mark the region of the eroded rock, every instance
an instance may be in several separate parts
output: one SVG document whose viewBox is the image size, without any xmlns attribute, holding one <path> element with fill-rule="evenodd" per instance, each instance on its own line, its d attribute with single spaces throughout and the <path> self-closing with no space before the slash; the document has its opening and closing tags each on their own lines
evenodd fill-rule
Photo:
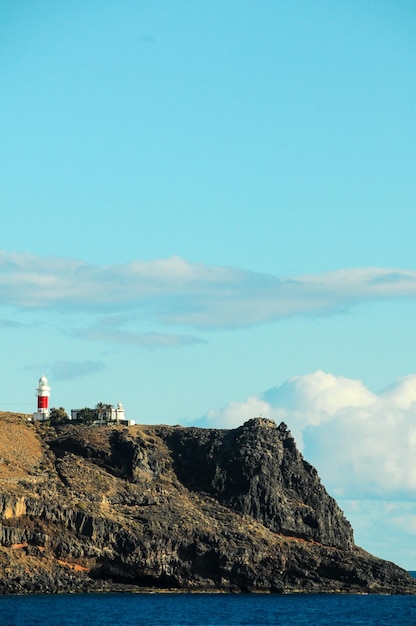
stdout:
<svg viewBox="0 0 416 626">
<path fill-rule="evenodd" d="M 65 426 L 56 430 L 26 425 L 22 417 L 6 417 L 11 441 L 14 426 L 32 442 L 35 452 L 26 463 L 26 473 L 13 473 L 12 468 L 0 476 L 0 593 L 12 593 L 129 590 L 153 588 L 162 589 L 288 592 L 359 592 L 416 593 L 416 582 L 403 569 L 370 555 L 354 545 L 352 529 L 333 498 L 327 494 L 315 470 L 299 453 L 287 427 L 258 417 L 233 430 L 204 429 L 163 426 L 107 427 Z"/>
</svg>

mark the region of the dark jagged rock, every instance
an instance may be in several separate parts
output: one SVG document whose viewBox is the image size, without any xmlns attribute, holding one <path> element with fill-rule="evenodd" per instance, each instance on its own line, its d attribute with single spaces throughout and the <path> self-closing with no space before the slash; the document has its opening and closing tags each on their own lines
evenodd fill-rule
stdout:
<svg viewBox="0 0 416 626">
<path fill-rule="evenodd" d="M 352 527 L 322 485 L 315 469 L 303 459 L 285 425 L 259 418 L 250 420 L 238 429 L 225 430 L 156 426 L 122 428 L 67 426 L 55 430 L 28 424 L 20 417 L 0 413 L 0 435 L 8 433 L 7 446 L 0 447 L 0 593 L 98 591 L 152 589 L 294 592 L 416 593 L 416 581 L 394 564 L 375 558 L 354 545 Z"/>
<path fill-rule="evenodd" d="M 274 422 L 260 418 L 249 421 L 235 430 L 212 430 L 190 429 L 186 431 L 165 429 L 159 433 L 167 442 L 174 460 L 176 473 L 183 484 L 194 491 L 207 493 L 224 505 L 252 517 L 273 531 L 289 536 L 295 536 L 342 548 L 351 548 L 353 544 L 352 528 L 333 499 L 327 493 L 322 485 L 315 469 L 304 460 L 287 428 L 283 422 L 277 429 Z"/>
</svg>

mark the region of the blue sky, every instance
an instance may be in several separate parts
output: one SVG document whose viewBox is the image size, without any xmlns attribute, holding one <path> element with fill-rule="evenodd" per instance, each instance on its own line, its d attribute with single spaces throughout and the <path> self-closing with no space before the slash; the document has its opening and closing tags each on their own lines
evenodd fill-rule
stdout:
<svg viewBox="0 0 416 626">
<path fill-rule="evenodd" d="M 416 9 L 413 1 L 259 1 L 81 1 L 4 0 L 0 7 L 1 138 L 0 198 L 3 220 L 0 261 L 1 410 L 35 411 L 34 389 L 43 371 L 52 386 L 51 405 L 71 408 L 123 401 L 128 417 L 144 423 L 177 423 L 233 427 L 258 414 L 285 421 L 354 526 L 357 543 L 376 554 L 416 570 L 416 476 L 415 255 L 416 205 Z"/>
</svg>

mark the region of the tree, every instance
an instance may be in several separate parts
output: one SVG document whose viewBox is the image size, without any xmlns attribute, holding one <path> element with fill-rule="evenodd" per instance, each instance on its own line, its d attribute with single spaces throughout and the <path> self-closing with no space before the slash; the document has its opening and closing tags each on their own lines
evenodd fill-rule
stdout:
<svg viewBox="0 0 416 626">
<path fill-rule="evenodd" d="M 95 407 L 95 409 L 97 413 L 97 419 L 101 421 L 102 421 L 103 417 L 104 414 L 105 416 L 105 412 L 107 405 L 102 402 L 98 402 Z"/>
<path fill-rule="evenodd" d="M 62 407 L 57 408 L 53 406 L 50 410 L 49 415 L 50 425 L 54 426 L 67 423 L 69 421 L 69 417 L 64 408 Z"/>
<path fill-rule="evenodd" d="M 106 422 L 110 421 L 111 417 L 111 412 L 113 408 L 114 408 L 112 404 L 108 404 L 101 402 L 100 402 L 96 404 L 95 409 L 97 412 L 97 419 L 101 421 L 106 421 Z"/>
<path fill-rule="evenodd" d="M 86 424 L 90 424 L 96 420 L 98 416 L 97 411 L 96 409 L 92 409 L 88 407 L 86 407 L 78 411 L 77 420 L 81 422 Z"/>
</svg>

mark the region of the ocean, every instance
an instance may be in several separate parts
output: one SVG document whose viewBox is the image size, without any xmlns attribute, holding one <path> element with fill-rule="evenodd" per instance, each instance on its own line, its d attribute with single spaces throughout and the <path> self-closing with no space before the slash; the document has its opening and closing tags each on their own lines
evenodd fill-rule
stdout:
<svg viewBox="0 0 416 626">
<path fill-rule="evenodd" d="M 268 625 L 291 626 L 331 626 L 342 625 L 391 626 L 397 624 L 401 626 L 416 626 L 416 596 L 360 595 L 267 595 L 185 594 L 156 593 L 152 594 L 112 594 L 5 596 L 0 597 L 0 626 L 208 626 L 251 626 Z"/>
</svg>

